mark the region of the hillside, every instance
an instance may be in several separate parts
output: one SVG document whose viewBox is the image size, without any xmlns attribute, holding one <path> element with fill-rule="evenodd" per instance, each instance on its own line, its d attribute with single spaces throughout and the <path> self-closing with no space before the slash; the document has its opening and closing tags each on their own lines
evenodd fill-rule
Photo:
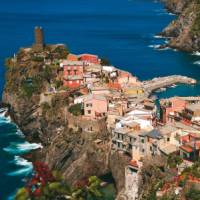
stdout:
<svg viewBox="0 0 200 200">
<path fill-rule="evenodd" d="M 165 0 L 166 7 L 169 11 L 178 15 L 177 19 L 173 21 L 162 31 L 161 35 L 169 38 L 169 45 L 170 47 L 189 52 L 195 51 L 199 51 L 200 49 L 200 1 L 198 0 L 167 0 L 166 2 Z"/>
</svg>

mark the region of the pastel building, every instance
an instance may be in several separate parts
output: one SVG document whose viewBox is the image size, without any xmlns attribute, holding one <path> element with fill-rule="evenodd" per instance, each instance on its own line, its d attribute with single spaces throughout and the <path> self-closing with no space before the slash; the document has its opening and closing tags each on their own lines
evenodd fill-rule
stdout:
<svg viewBox="0 0 200 200">
<path fill-rule="evenodd" d="M 160 103 L 161 113 L 160 111 L 161 121 L 164 123 L 170 122 L 175 117 L 177 112 L 182 112 L 186 107 L 186 103 L 188 103 L 184 100 L 178 97 L 172 97 L 174 98 L 165 99 L 161 100 Z"/>
<path fill-rule="evenodd" d="M 83 61 L 94 64 L 100 64 L 100 60 L 97 55 L 87 54 L 82 54 L 78 56 L 79 60 L 82 61 Z"/>
<path fill-rule="evenodd" d="M 89 94 L 88 96 L 84 98 L 84 114 L 86 117 L 95 118 L 102 117 L 106 115 L 108 111 L 108 102 L 105 96 L 101 95 L 93 94 Z"/>
<path fill-rule="evenodd" d="M 71 88 L 75 88 L 80 87 L 83 83 L 83 74 L 85 63 L 81 61 L 70 61 L 66 60 L 62 63 L 64 78 L 63 76 L 64 86 Z"/>
</svg>

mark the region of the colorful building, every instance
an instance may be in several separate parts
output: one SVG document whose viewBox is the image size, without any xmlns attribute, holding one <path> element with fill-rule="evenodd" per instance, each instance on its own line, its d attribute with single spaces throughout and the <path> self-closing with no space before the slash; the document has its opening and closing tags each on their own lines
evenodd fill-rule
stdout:
<svg viewBox="0 0 200 200">
<path fill-rule="evenodd" d="M 89 94 L 84 100 L 84 114 L 86 117 L 95 118 L 104 117 L 108 111 L 108 102 L 106 98 L 102 95 L 93 94 Z"/>
<path fill-rule="evenodd" d="M 74 54 L 68 54 L 67 59 L 69 61 L 78 61 L 78 56 Z"/>
<path fill-rule="evenodd" d="M 161 109 L 160 113 L 161 119 L 162 122 L 165 123 L 172 121 L 174 121 L 172 120 L 176 117 L 176 113 L 178 112 L 182 112 L 185 109 L 186 105 L 187 102 L 184 100 L 178 97 L 174 97 L 169 99 L 164 99 L 160 101 L 160 105 Z"/>
<path fill-rule="evenodd" d="M 75 88 L 80 87 L 83 83 L 83 74 L 85 63 L 81 61 L 72 61 L 64 60 L 62 64 L 63 68 L 63 72 L 64 78 L 63 76 L 64 82 L 64 86 L 71 88 Z"/>
<path fill-rule="evenodd" d="M 94 64 L 100 64 L 100 60 L 97 55 L 87 54 L 82 54 L 78 56 L 79 60 L 82 61 L 83 61 Z"/>
</svg>

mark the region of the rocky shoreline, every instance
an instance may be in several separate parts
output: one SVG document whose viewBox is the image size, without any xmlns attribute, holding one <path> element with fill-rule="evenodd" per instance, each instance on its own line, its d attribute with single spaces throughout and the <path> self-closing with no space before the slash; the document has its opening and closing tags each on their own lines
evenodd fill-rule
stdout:
<svg viewBox="0 0 200 200">
<path fill-rule="evenodd" d="M 29 77 L 39 73 L 43 70 L 43 66 L 36 60 L 31 62 L 25 60 L 20 51 L 18 57 L 16 69 L 7 71 L 7 82 L 3 96 L 3 102 L 9 106 L 9 113 L 12 119 L 20 128 L 25 135 L 27 140 L 31 142 L 41 142 L 45 148 L 34 151 L 30 154 L 24 157 L 32 161 L 39 160 L 47 163 L 51 169 L 56 169 L 62 172 L 66 181 L 73 185 L 79 180 L 87 178 L 93 175 L 102 176 L 109 173 L 113 176 L 118 193 L 124 188 L 124 180 L 125 175 L 124 170 L 131 158 L 131 157 L 120 152 L 116 152 L 112 151 L 111 140 L 111 132 L 108 130 L 104 121 L 94 121 L 92 125 L 96 131 L 89 132 L 83 128 L 92 121 L 80 121 L 80 117 L 75 117 L 68 113 L 66 115 L 64 101 L 72 101 L 71 97 L 64 95 L 56 95 L 52 100 L 52 104 L 48 110 L 45 110 L 39 106 L 40 102 L 40 93 L 44 92 L 45 87 L 48 81 L 46 79 L 39 94 L 34 95 L 30 98 L 24 98 L 19 91 L 19 87 L 24 78 L 24 72 Z M 172 22 L 160 35 L 169 38 L 169 47 L 176 48 L 185 51 L 198 51 L 200 48 L 200 40 L 197 33 L 191 33 L 192 27 L 197 17 L 195 12 L 189 10 L 196 10 L 196 4 L 193 0 L 189 5 L 187 0 L 171 0 L 165 1 L 167 9 L 171 12 L 178 14 L 178 19 Z M 20 65 L 28 64 L 29 69 L 25 69 Z M 103 141 L 100 145 L 95 142 L 99 140 Z"/>
<path fill-rule="evenodd" d="M 200 32 L 199 21 L 200 17 L 199 16 L 200 5 L 198 1 L 199 0 L 164 0 L 165 6 L 168 11 L 173 13 L 177 15 L 177 19 L 173 20 L 160 34 L 160 35 L 169 39 L 168 47 L 174 48 L 183 51 L 190 52 L 199 51 L 200 49 L 200 41 L 199 36 Z"/>
</svg>

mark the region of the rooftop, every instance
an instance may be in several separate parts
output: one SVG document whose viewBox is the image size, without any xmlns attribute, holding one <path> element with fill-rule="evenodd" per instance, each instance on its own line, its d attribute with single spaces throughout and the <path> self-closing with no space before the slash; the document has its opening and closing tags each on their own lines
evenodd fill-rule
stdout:
<svg viewBox="0 0 200 200">
<path fill-rule="evenodd" d="M 90 101 L 94 99 L 103 101 L 107 101 L 106 97 L 102 95 L 92 94 L 90 94 L 85 97 L 85 101 Z"/>
<path fill-rule="evenodd" d="M 188 104 L 186 107 L 187 109 L 193 111 L 194 112 L 198 110 L 200 110 L 200 103 L 195 103 L 197 104 Z"/>
<path fill-rule="evenodd" d="M 85 65 L 85 62 L 83 61 L 75 61 L 63 60 L 62 64 L 64 65 L 62 66 L 69 65 L 82 65 L 80 66 Z"/>
<path fill-rule="evenodd" d="M 159 130 L 155 129 L 154 129 L 151 131 L 146 133 L 146 137 L 147 136 L 154 139 L 161 139 L 162 137 L 162 136 Z"/>
</svg>

